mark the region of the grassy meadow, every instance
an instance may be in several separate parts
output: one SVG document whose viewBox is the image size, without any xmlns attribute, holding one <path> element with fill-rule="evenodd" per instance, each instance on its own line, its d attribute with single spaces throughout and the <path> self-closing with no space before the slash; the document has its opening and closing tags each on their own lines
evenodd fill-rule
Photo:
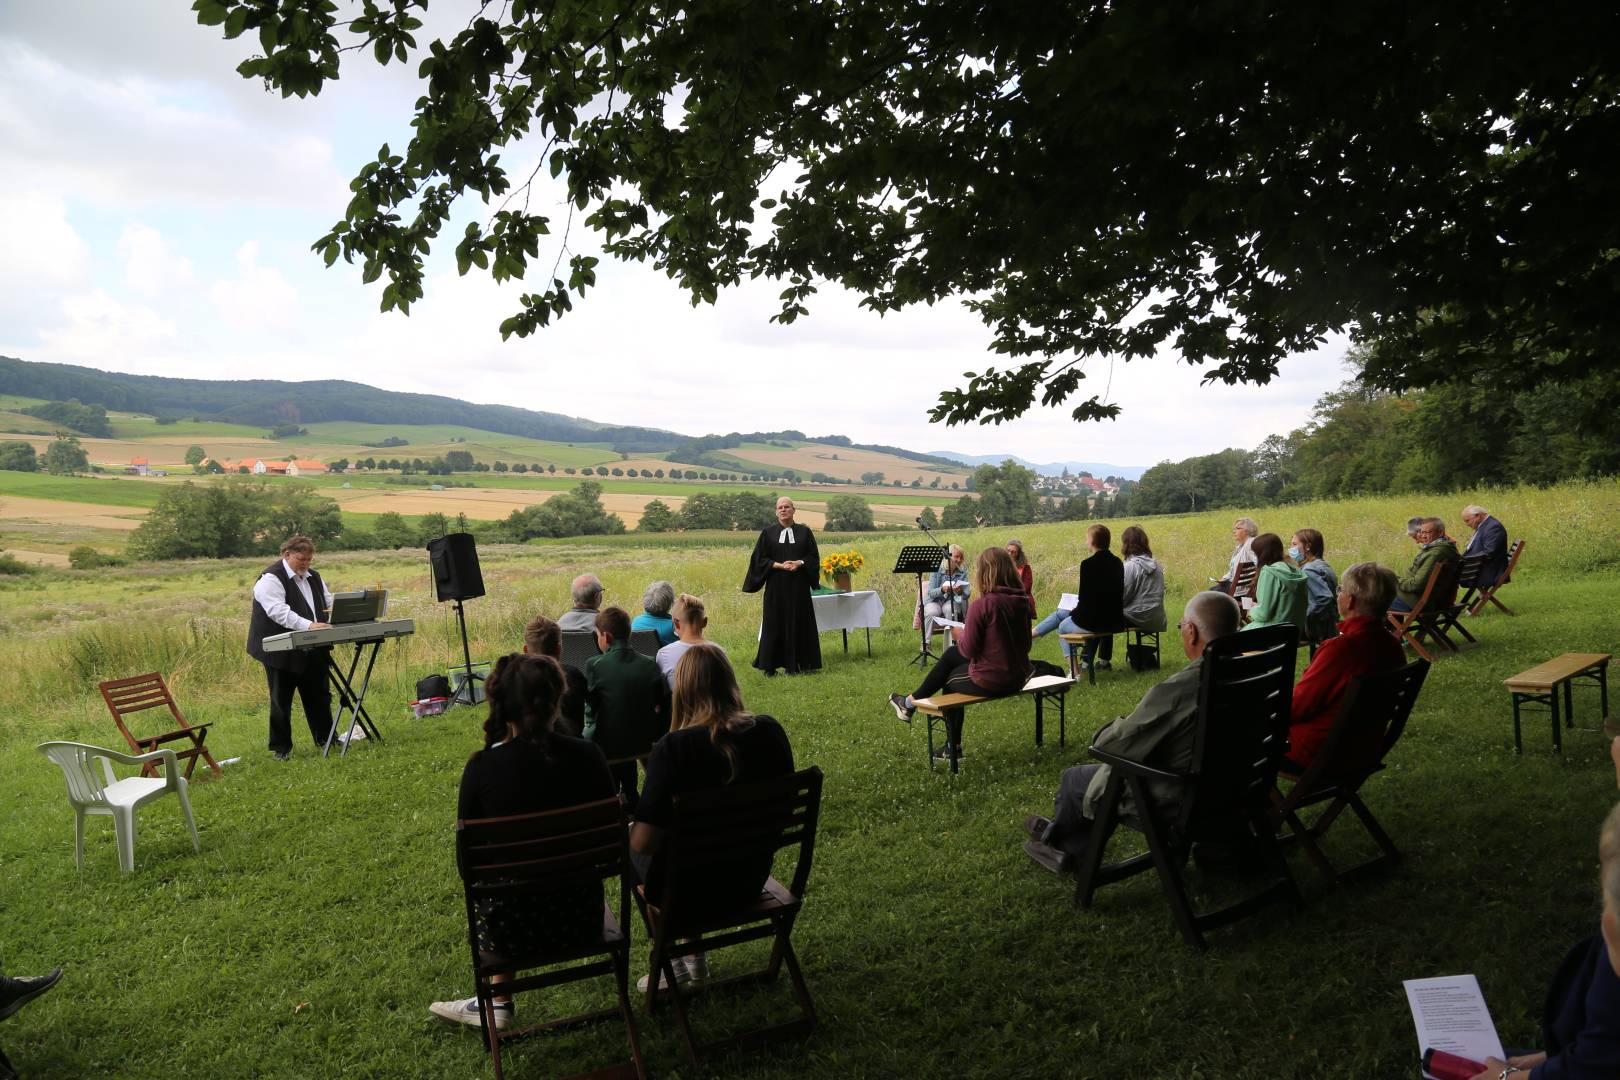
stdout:
<svg viewBox="0 0 1620 1080">
<path fill-rule="evenodd" d="M 1152 874 L 1104 889 L 1089 913 L 1072 906 L 1072 888 L 1021 854 L 1023 814 L 1049 811 L 1061 770 L 1084 760 L 1089 736 L 1182 662 L 1169 635 L 1163 673 L 1108 672 L 1069 695 L 1067 746 L 1033 747 L 1031 707 L 1024 699 L 980 707 L 969 716 L 961 775 L 927 769 L 921 728 L 897 723 L 883 697 L 917 682 L 910 614 L 913 580 L 885 573 L 906 536 L 823 537 L 822 551 L 855 546 L 869 561 L 855 585 L 879 590 L 887 612 L 868 659 L 858 633 L 845 656 L 836 634 L 823 636 L 825 670 L 809 677 L 765 679 L 750 668 L 760 600 L 738 591 L 751 538 L 738 535 L 556 541 L 481 552 L 488 596 L 467 603 L 475 659 L 511 650 L 531 614 L 565 609 L 569 579 L 586 568 L 603 576 L 610 601 L 636 610 L 646 583 L 662 577 L 709 600 L 712 635 L 732 652 L 749 706 L 783 721 L 801 765 L 818 764 L 828 774 L 815 870 L 795 940 L 823 1023 L 807 1044 L 690 1068 L 668 1012 L 641 1021 L 650 1068 L 660 1076 L 1316 1077 L 1414 1075 L 1416 1048 L 1401 979 L 1477 972 L 1505 1043 L 1534 1045 L 1545 984 L 1570 942 L 1596 928 L 1596 830 L 1617 794 L 1593 691 L 1576 691 L 1577 727 L 1554 756 L 1544 720 L 1526 726 L 1524 756 L 1514 755 L 1505 677 L 1563 651 L 1613 651 L 1620 635 L 1620 482 L 1305 505 L 1257 514 L 1264 529 L 1321 528 L 1335 568 L 1371 557 L 1403 570 L 1413 555 L 1404 520 L 1481 501 L 1529 545 L 1504 599 L 1519 615 L 1486 614 L 1469 624 L 1481 644 L 1436 665 L 1388 771 L 1368 784 L 1365 798 L 1408 858 L 1397 871 L 1331 891 L 1297 853 L 1290 860 L 1308 902 L 1213 933 L 1207 955 L 1184 948 Z M 392 613 L 416 619 L 418 634 L 383 650 L 368 703 L 386 740 L 323 762 L 303 739 L 287 764 L 268 757 L 262 670 L 242 652 L 249 590 L 263 560 L 175 563 L 0 580 L 0 753 L 10 764 L 0 804 L 0 968 L 13 975 L 67 967 L 61 987 L 0 1027 L 0 1043 L 26 1077 L 434 1077 L 490 1074 L 477 1034 L 430 1017 L 427 1002 L 470 993 L 466 931 L 450 836 L 460 767 L 480 741 L 481 709 L 408 720 L 414 681 L 460 654 L 451 609 L 433 602 L 422 552 L 318 556 L 317 565 L 337 589 L 380 583 L 393 590 Z M 73 825 L 60 774 L 32 746 L 46 738 L 118 743 L 95 683 L 156 668 L 166 672 L 188 718 L 211 722 L 215 757 L 242 759 L 191 790 L 203 851 L 194 855 L 172 799 L 141 812 L 134 874 L 118 874 L 110 823 L 91 820 L 83 873 L 72 864 Z M 1172 612 L 1227 563 L 1232 511 L 1143 520 L 1167 575 Z M 511 1076 L 554 1076 L 620 1060 L 623 1029 L 608 1024 L 519 1043 L 507 1056 Z M 1019 534 L 1033 559 L 1042 611 L 1073 586 L 1084 528 L 1054 525 L 949 536 L 972 550 Z M 693 1016 L 705 1032 L 790 1009 L 787 986 L 714 995 Z M 610 1000 L 607 981 L 519 999 L 520 1018 Z M 1328 837 L 1329 856 L 1351 861 L 1369 847 L 1351 821 Z M 633 977 L 645 971 L 645 936 L 636 922 Z M 739 957 L 711 954 L 716 974 L 739 969 Z M 1122 831 L 1111 851 L 1131 851 L 1138 838 Z M 1054 638 L 1036 654 L 1058 660 Z"/>
</svg>

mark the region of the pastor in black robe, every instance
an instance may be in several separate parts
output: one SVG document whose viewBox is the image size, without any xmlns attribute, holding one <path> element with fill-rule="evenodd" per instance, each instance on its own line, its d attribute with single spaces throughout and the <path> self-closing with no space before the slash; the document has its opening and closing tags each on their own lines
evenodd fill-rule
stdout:
<svg viewBox="0 0 1620 1080">
<path fill-rule="evenodd" d="M 813 534 L 807 526 L 797 523 L 786 527 L 775 523 L 760 532 L 743 586 L 745 592 L 764 590 L 762 621 L 758 650 L 753 666 L 769 674 L 782 667 L 790 674 L 821 669 L 819 638 L 811 594 L 819 579 L 820 557 Z M 773 569 L 775 563 L 802 560 L 804 565 L 795 571 Z"/>
</svg>

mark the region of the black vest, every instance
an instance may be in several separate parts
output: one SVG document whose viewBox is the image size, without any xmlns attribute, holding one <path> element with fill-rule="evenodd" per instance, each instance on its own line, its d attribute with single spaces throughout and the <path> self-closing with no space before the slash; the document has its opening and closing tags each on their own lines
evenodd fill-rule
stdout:
<svg viewBox="0 0 1620 1080">
<path fill-rule="evenodd" d="M 303 672 L 315 651 L 292 650 L 266 653 L 261 646 L 264 638 L 288 632 L 288 628 L 274 621 L 255 598 L 252 602 L 247 642 L 247 652 L 267 667 Z M 287 572 L 282 560 L 278 560 L 262 571 L 275 577 L 282 583 L 289 608 L 297 614 L 312 621 L 321 621 L 306 602 L 301 591 Z M 307 575 L 311 591 L 318 605 L 324 597 L 324 586 L 318 573 L 312 570 Z M 330 650 L 319 650 L 323 657 Z"/>
</svg>

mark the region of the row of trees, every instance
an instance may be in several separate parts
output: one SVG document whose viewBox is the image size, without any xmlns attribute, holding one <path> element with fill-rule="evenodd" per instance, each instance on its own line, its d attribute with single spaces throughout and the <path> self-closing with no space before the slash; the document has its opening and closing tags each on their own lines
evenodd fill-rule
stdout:
<svg viewBox="0 0 1620 1080">
<path fill-rule="evenodd" d="M 1255 506 L 1357 495 L 1453 490 L 1480 485 L 1541 484 L 1620 472 L 1620 435 L 1607 404 L 1620 396 L 1620 374 L 1604 373 L 1569 382 L 1547 384 L 1508 394 L 1475 383 L 1448 384 L 1401 394 L 1378 389 L 1359 376 L 1319 399 L 1308 423 L 1284 435 L 1271 435 L 1252 451 L 1233 448 L 1176 462 L 1164 462 L 1148 470 L 1137 485 L 1132 508 L 1138 514 L 1181 513 L 1217 507 Z"/>
<path fill-rule="evenodd" d="M 87 453 L 82 447 L 77 437 L 60 431 L 42 456 L 37 454 L 31 443 L 19 440 L 0 441 L 0 470 L 24 472 L 44 471 L 54 475 L 68 475 L 88 471 L 90 466 Z"/>
</svg>

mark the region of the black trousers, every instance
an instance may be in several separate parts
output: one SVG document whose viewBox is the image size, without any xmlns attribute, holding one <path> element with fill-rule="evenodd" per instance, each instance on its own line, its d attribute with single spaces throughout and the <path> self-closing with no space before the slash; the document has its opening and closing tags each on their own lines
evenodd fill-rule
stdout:
<svg viewBox="0 0 1620 1080">
<path fill-rule="evenodd" d="M 1087 851 L 1094 823 L 1084 814 L 1084 797 L 1091 780 L 1102 767 L 1098 764 L 1085 764 L 1066 769 L 1062 776 L 1057 794 L 1050 826 L 1042 840 L 1077 859 Z"/>
<path fill-rule="evenodd" d="M 324 651 L 310 654 L 306 668 L 301 672 L 266 666 L 270 702 L 269 749 L 273 752 L 290 752 L 293 747 L 291 728 L 291 710 L 295 689 L 300 697 L 311 734 L 317 747 L 325 746 L 333 724 L 333 718 L 328 673 L 329 656 Z"/>
<path fill-rule="evenodd" d="M 915 699 L 931 697 L 942 690 L 955 693 L 989 696 L 999 696 L 973 682 L 969 673 L 969 662 L 954 644 L 948 647 L 911 696 Z M 962 710 L 951 710 L 945 714 L 948 742 L 960 748 L 962 729 Z"/>
</svg>

